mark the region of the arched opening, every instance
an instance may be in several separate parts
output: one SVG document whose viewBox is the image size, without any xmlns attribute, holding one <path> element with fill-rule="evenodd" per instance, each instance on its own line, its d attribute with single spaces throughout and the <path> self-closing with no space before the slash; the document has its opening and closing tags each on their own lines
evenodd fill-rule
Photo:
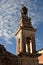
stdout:
<svg viewBox="0 0 43 65">
<path fill-rule="evenodd" d="M 26 37 L 26 52 L 31 53 L 32 53 L 32 42 L 30 37 Z"/>
</svg>

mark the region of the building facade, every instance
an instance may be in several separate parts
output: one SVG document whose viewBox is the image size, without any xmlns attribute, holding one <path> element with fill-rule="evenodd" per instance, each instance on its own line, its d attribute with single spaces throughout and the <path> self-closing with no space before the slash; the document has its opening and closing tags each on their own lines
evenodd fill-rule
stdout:
<svg viewBox="0 0 43 65">
<path fill-rule="evenodd" d="M 16 55 L 14 55 L 6 50 L 4 46 L 0 44 L 0 65 L 17 65 L 17 61 L 16 63 L 17 59 Z"/>
<path fill-rule="evenodd" d="M 21 10 L 21 17 L 19 21 L 19 25 L 18 29 L 15 34 L 16 38 L 16 42 L 17 40 L 16 45 L 16 55 L 14 55 L 11 53 L 10 53 L 7 51 L 6 50 L 3 45 L 0 45 L 0 65 L 39 65 L 39 57 L 42 55 L 38 53 L 40 52 L 36 52 L 36 46 L 35 39 L 35 35 L 36 29 L 32 26 L 31 19 L 32 18 L 28 17 L 28 10 L 24 5 Z"/>
<path fill-rule="evenodd" d="M 41 65 L 42 64 L 43 65 L 43 48 L 37 51 L 40 55 L 41 54 L 42 55 L 38 57 L 39 63 Z"/>
</svg>

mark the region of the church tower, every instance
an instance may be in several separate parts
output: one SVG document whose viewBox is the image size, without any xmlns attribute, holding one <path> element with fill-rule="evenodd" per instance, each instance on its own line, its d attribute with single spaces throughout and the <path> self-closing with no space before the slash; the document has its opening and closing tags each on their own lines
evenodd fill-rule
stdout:
<svg viewBox="0 0 43 65">
<path fill-rule="evenodd" d="M 28 17 L 28 10 L 24 5 L 21 10 L 21 17 L 19 21 L 19 27 L 16 33 L 15 32 L 16 38 L 16 42 L 17 40 L 16 47 L 16 54 L 18 55 L 20 53 L 35 53 L 36 51 L 35 38 L 35 33 L 36 29 L 34 29 L 31 23 L 31 19 L 32 18 Z"/>
<path fill-rule="evenodd" d="M 18 29 L 15 34 L 17 43 L 16 44 L 16 54 L 18 58 L 18 65 L 38 65 L 38 58 L 39 54 L 36 53 L 36 49 L 35 40 L 35 33 L 36 29 L 34 29 L 31 23 L 31 19 L 32 18 L 28 17 L 28 11 L 27 7 L 23 6 L 21 10 L 21 17 L 19 21 L 19 25 Z"/>
</svg>

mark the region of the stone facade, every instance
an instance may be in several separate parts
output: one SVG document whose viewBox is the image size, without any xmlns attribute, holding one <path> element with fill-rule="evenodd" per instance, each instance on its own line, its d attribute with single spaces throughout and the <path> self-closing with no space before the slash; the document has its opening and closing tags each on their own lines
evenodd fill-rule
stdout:
<svg viewBox="0 0 43 65">
<path fill-rule="evenodd" d="M 19 65 L 38 65 L 38 62 L 37 55 L 31 54 L 21 54 L 21 57 L 19 54 L 18 58 L 20 59 L 18 59 Z M 34 56 L 33 57 L 33 55 L 34 55 Z"/>
<path fill-rule="evenodd" d="M 39 53 L 39 55 L 37 54 L 20 53 L 21 54 L 15 55 L 7 51 L 3 45 L 0 45 L 0 65 L 43 65 L 43 54 L 41 49 L 41 56 L 39 52 L 40 52 L 40 50 L 37 53 Z M 39 56 L 40 55 L 40 56 Z"/>
<path fill-rule="evenodd" d="M 17 65 L 17 59 L 16 55 L 14 55 L 6 50 L 4 46 L 2 45 L 0 45 L 0 65 Z"/>
</svg>

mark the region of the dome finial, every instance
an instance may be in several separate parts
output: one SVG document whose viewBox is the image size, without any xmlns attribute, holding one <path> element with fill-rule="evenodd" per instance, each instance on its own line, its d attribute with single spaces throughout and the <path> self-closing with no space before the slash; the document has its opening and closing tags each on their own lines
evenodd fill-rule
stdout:
<svg viewBox="0 0 43 65">
<path fill-rule="evenodd" d="M 24 6 L 24 4 L 22 4 L 21 14 L 23 15 L 27 15 L 27 9 L 28 11 L 27 7 Z"/>
</svg>

